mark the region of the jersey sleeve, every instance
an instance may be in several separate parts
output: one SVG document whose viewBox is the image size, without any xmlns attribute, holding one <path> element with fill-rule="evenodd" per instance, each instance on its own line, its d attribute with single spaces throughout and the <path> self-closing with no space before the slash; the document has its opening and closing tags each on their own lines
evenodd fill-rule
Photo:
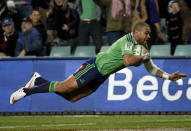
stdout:
<svg viewBox="0 0 191 131">
<path fill-rule="evenodd" d="M 133 54 L 133 48 L 134 44 L 132 43 L 127 42 L 123 42 L 122 46 L 121 44 L 122 55 L 127 54 Z"/>
</svg>

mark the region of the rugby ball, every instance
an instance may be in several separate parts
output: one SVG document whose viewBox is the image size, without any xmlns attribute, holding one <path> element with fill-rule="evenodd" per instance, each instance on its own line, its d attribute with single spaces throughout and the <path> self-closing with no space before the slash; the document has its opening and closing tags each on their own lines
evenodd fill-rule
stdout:
<svg viewBox="0 0 191 131">
<path fill-rule="evenodd" d="M 147 52 L 148 54 L 148 50 L 142 45 L 135 45 L 133 48 L 133 54 L 137 56 L 144 56 Z"/>
<path fill-rule="evenodd" d="M 133 49 L 133 55 L 138 56 L 142 56 L 144 60 L 148 60 L 150 58 L 150 54 L 148 50 L 142 45 L 135 45 Z"/>
</svg>

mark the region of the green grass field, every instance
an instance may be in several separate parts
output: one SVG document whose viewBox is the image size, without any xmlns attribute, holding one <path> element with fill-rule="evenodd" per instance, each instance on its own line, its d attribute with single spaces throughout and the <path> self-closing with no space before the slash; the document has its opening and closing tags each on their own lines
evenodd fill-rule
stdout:
<svg viewBox="0 0 191 131">
<path fill-rule="evenodd" d="M 156 128 L 182 128 L 191 129 L 191 115 L 123 115 L 125 116 L 119 115 L 110 116 L 96 115 L 87 116 L 77 115 L 79 116 L 73 115 L 75 116 L 1 116 L 0 119 L 0 131 L 23 131 L 27 130 L 34 131 L 42 131 L 67 130 L 71 129 L 72 130 L 78 130 L 82 129 L 86 130 L 107 129 L 135 129 Z"/>
</svg>

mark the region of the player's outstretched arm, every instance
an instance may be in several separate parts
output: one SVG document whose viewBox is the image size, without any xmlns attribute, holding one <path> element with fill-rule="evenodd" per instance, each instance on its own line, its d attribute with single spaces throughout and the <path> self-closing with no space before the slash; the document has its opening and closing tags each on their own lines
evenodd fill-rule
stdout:
<svg viewBox="0 0 191 131">
<path fill-rule="evenodd" d="M 183 73 L 176 72 L 169 75 L 169 80 L 175 81 L 182 78 L 187 76 L 187 74 Z"/>
<path fill-rule="evenodd" d="M 148 61 L 144 63 L 145 67 L 149 73 L 157 77 L 163 78 L 166 79 L 173 81 L 175 81 L 182 78 L 187 76 L 187 74 L 177 72 L 170 74 L 167 73 L 162 70 L 153 63 L 151 59 L 149 60 Z"/>
</svg>

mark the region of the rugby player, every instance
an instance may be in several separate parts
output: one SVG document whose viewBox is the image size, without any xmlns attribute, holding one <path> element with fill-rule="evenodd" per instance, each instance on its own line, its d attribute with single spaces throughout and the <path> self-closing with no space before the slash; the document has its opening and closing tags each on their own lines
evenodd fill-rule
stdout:
<svg viewBox="0 0 191 131">
<path fill-rule="evenodd" d="M 169 74 L 162 70 L 153 63 L 151 58 L 147 47 L 147 43 L 150 37 L 151 30 L 148 24 L 143 22 L 138 22 L 140 23 L 135 24 L 132 30 L 132 32 L 125 35 L 115 42 L 113 44 L 106 52 L 97 53 L 96 57 L 86 61 L 85 63 L 80 66 L 78 70 L 66 79 L 64 81 L 58 82 L 53 81 L 49 81 L 41 77 L 40 73 L 35 72 L 29 82 L 23 87 L 13 93 L 10 97 L 10 104 L 13 104 L 25 97 L 29 96 L 36 93 L 40 93 L 53 92 L 63 97 L 69 101 L 74 102 L 93 93 L 109 76 L 109 75 L 114 73 L 126 67 L 133 66 L 138 66 L 143 64 L 149 73 L 155 76 L 173 81 L 180 79 L 187 76 L 187 74 L 177 72 Z"/>
</svg>

